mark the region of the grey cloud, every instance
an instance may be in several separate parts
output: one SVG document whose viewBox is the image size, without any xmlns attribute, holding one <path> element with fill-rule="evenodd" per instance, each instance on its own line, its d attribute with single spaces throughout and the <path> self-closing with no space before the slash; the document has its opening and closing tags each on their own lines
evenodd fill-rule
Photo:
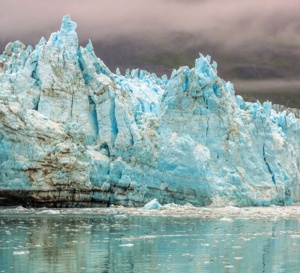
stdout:
<svg viewBox="0 0 300 273">
<path fill-rule="evenodd" d="M 147 38 L 161 36 L 173 31 L 199 34 L 203 38 L 208 40 L 212 43 L 221 43 L 225 46 L 237 46 L 249 44 L 259 41 L 266 41 L 272 43 L 278 43 L 299 44 L 300 24 L 298 12 L 300 8 L 300 1 L 296 0 L 278 1 L 265 0 L 257 1 L 243 0 L 180 1 L 160 0 L 145 1 L 135 0 L 116 0 L 112 1 L 92 0 L 50 0 L 17 0 L 13 1 L 7 0 L 1 0 L 0 9 L 0 22 L 1 26 L 0 33 L 2 39 L 9 40 L 20 39 L 28 42 L 33 40 L 37 41 L 40 36 L 49 36 L 50 32 L 58 29 L 63 15 L 68 13 L 78 24 L 78 32 L 82 40 L 93 39 L 113 38 L 120 35 L 143 36 Z"/>
</svg>

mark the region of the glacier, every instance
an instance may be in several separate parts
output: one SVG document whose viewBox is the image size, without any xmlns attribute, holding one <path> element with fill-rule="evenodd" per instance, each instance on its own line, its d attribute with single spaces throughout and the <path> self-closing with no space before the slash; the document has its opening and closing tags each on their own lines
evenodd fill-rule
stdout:
<svg viewBox="0 0 300 273">
<path fill-rule="evenodd" d="M 219 78 L 217 74 L 217 64 L 201 54 L 195 62 L 195 68 L 184 67 L 174 70 L 170 78 L 160 77 L 143 70 L 135 69 L 122 75 L 119 70 L 114 73 L 95 55 L 91 41 L 84 47 L 79 47 L 75 24 L 67 14 L 63 19 L 60 31 L 52 33 L 48 41 L 43 37 L 35 48 L 25 45 L 18 41 L 8 44 L 0 58 L 0 201 L 5 203 L 14 202 L 29 206 L 67 207 L 124 205 L 142 207 L 154 198 L 161 204 L 173 203 L 180 204 L 190 203 L 195 206 L 223 206 L 227 205 L 251 206 L 287 205 L 300 201 L 300 120 L 292 113 L 273 111 L 271 102 L 257 103 L 245 102 L 241 96 L 235 96 L 233 85 Z"/>
</svg>

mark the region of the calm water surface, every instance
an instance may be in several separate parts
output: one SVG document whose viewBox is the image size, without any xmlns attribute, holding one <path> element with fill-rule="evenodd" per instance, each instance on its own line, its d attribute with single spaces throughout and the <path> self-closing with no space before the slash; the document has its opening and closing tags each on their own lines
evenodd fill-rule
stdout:
<svg viewBox="0 0 300 273">
<path fill-rule="evenodd" d="M 66 273 L 81 272 L 209 272 L 289 272 L 300 272 L 300 222 L 296 220 L 260 220 L 238 219 L 231 221 L 225 219 L 213 220 L 165 217 L 155 217 L 115 215 L 96 215 L 0 215 L 0 272 L 8 272 L 12 273 L 25 272 L 35 273 L 42 272 L 62 272 Z"/>
</svg>

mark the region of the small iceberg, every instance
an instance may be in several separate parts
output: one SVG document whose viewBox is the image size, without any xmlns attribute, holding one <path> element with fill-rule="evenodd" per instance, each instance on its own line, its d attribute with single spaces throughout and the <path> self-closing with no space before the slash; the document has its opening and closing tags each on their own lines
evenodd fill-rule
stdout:
<svg viewBox="0 0 300 273">
<path fill-rule="evenodd" d="M 148 210 L 157 210 L 162 209 L 162 205 L 156 200 L 158 199 L 154 199 L 152 200 L 146 204 L 145 205 L 143 208 L 143 209 Z"/>
</svg>

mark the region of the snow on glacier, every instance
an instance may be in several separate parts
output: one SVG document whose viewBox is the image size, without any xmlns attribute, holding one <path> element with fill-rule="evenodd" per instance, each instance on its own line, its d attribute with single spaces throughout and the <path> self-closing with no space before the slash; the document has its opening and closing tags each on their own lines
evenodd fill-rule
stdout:
<svg viewBox="0 0 300 273">
<path fill-rule="evenodd" d="M 79 47 L 75 23 L 71 21 L 69 16 L 64 16 L 60 31 L 53 33 L 48 40 L 42 38 L 34 49 L 18 41 L 8 44 L 0 58 L 0 188 L 3 196 L 32 204 L 44 204 L 50 206 L 82 206 L 119 204 L 130 206 L 143 206 L 155 197 L 160 204 L 173 203 L 181 204 L 190 203 L 197 206 L 208 205 L 236 205 L 241 206 L 254 205 L 289 204 L 300 200 L 300 122 L 294 115 L 272 110 L 271 102 L 246 103 L 241 96 L 235 96 L 233 85 L 220 79 L 217 74 L 217 64 L 208 57 L 201 56 L 195 61 L 195 68 L 183 67 L 173 71 L 169 80 L 165 75 L 161 78 L 146 71 L 135 69 L 122 76 L 118 68 L 115 74 L 95 55 L 91 41 L 86 47 Z"/>
</svg>

